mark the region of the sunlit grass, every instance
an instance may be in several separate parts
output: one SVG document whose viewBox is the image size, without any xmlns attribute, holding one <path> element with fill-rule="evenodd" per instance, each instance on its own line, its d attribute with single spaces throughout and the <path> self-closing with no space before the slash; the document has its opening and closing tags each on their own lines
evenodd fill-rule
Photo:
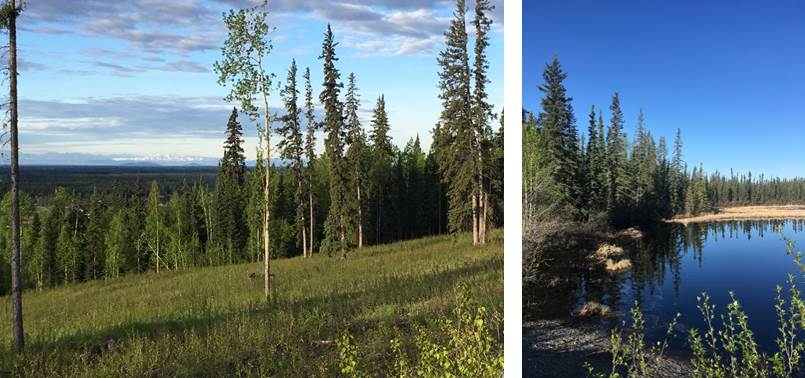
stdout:
<svg viewBox="0 0 805 378">
<path fill-rule="evenodd" d="M 461 284 L 467 287 L 473 302 L 503 314 L 503 231 L 497 231 L 487 247 L 474 248 L 468 236 L 438 236 L 374 247 L 352 252 L 345 261 L 318 254 L 310 259 L 295 258 L 275 261 L 272 266 L 272 300 L 267 304 L 262 298 L 262 277 L 250 280 L 249 273 L 261 271 L 262 265 L 258 263 L 136 275 L 61 287 L 40 292 L 24 292 L 24 316 L 26 335 L 26 352 L 21 359 L 11 354 L 11 309 L 9 297 L 0 298 L 3 308 L 0 318 L 0 374 L 106 376 L 244 375 L 253 376 L 333 376 L 338 372 L 338 352 L 334 341 L 347 330 L 363 348 L 374 352 L 363 358 L 373 361 L 372 369 L 379 373 L 391 367 L 389 340 L 400 337 L 404 345 L 414 345 L 414 326 L 430 327 L 435 334 L 442 332 L 432 320 L 452 315 L 454 288 Z M 92 347 L 113 338 L 117 344 L 116 352 L 92 353 Z"/>
</svg>

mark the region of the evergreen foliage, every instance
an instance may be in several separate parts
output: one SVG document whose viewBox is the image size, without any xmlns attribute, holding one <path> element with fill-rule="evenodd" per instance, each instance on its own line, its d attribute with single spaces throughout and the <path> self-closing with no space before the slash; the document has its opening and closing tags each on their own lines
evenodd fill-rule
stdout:
<svg viewBox="0 0 805 378">
<path fill-rule="evenodd" d="M 305 169 L 303 159 L 304 149 L 300 119 L 301 111 L 298 106 L 297 73 L 296 61 L 292 60 L 291 66 L 288 72 L 287 83 L 282 91 L 283 100 L 286 114 L 282 117 L 283 125 L 277 130 L 281 138 L 279 143 L 280 157 L 288 162 L 287 168 L 291 174 L 294 188 L 293 197 L 294 212 L 293 217 L 293 225 L 296 235 L 296 245 L 304 250 L 307 248 L 306 219 L 307 202 L 305 196 Z"/>
<path fill-rule="evenodd" d="M 359 248 L 363 247 L 364 239 L 363 225 L 364 221 L 363 212 L 365 205 L 367 178 L 367 155 L 366 136 L 361 124 L 358 114 L 360 103 L 354 72 L 348 76 L 348 83 L 345 103 L 346 135 L 346 141 L 349 145 L 346 154 L 346 164 L 350 167 L 349 178 L 349 189 L 351 194 L 347 196 L 348 212 L 356 216 L 350 218 L 352 222 L 351 228 L 352 232 L 349 239 Z"/>
<path fill-rule="evenodd" d="M 260 260 L 267 240 L 270 257 L 312 256 L 314 249 L 345 256 L 349 248 L 470 229 L 473 223 L 480 234 L 487 224 L 501 227 L 503 208 L 503 130 L 492 131 L 491 122 L 495 117 L 486 95 L 486 42 L 476 42 L 475 67 L 469 65 L 463 1 L 458 1 L 457 15 L 447 35 L 455 37 L 451 48 L 441 55 L 443 100 L 447 107 L 434 131 L 434 143 L 427 149 L 416 136 L 400 147 L 391 143 L 391 128 L 385 95 L 378 96 L 367 136 L 360 119 L 360 99 L 354 73 L 349 75 L 343 98 L 332 29 L 328 27 L 322 47 L 324 78 L 320 99 L 325 116 L 318 121 L 314 111 L 309 69 L 305 69 L 304 105 L 300 107 L 296 61 L 292 63 L 282 90 L 285 111 L 277 118 L 281 164 L 266 165 L 268 128 L 259 128 L 255 167 L 247 168 L 238 108 L 233 108 L 226 126 L 226 137 L 212 191 L 207 176 L 191 183 L 169 178 L 151 181 L 147 193 L 138 177 L 121 177 L 123 181 L 73 193 L 59 186 L 51 193 L 32 197 L 20 192 L 22 224 L 24 287 L 40 289 L 63 284 L 149 271 L 162 271 Z M 258 41 L 235 40 L 260 22 L 236 11 L 226 21 L 243 34 L 229 35 L 224 60 L 216 66 L 223 82 L 234 87 L 228 99 L 241 101 L 241 109 L 250 115 L 258 109 L 244 98 L 270 79 L 253 61 L 249 67 L 238 65 L 236 45 Z M 475 26 L 486 33 L 491 22 L 485 15 L 492 8 L 483 1 L 476 10 Z M 324 152 L 316 154 L 316 131 L 324 131 Z M 10 234 L 0 232 L 0 250 L 11 249 Z M 473 209 L 469 199 L 475 194 L 475 220 L 470 216 Z M 274 237 L 265 239 L 265 220 Z M 8 293 L 10 287 L 0 283 L 0 295 Z M 453 87 L 455 78 L 460 79 L 460 91 Z M 7 194 L 2 206 L 10 206 Z M 463 139 L 465 146 L 452 144 Z M 252 78 L 256 83 L 239 82 Z M 249 72 L 234 72 L 245 67 Z"/>
<path fill-rule="evenodd" d="M 349 177 L 344 159 L 345 142 L 347 137 L 344 122 L 343 104 L 339 98 L 340 91 L 344 84 L 340 82 L 340 73 L 334 64 L 338 59 L 335 53 L 335 48 L 338 44 L 334 40 L 331 27 L 328 23 L 322 48 L 322 52 L 319 58 L 323 60 L 323 88 L 319 98 L 324 107 L 324 115 L 323 127 L 326 134 L 325 143 L 325 153 L 329 160 L 329 189 L 330 205 L 325 223 L 325 238 L 322 243 L 322 248 L 329 252 L 339 251 L 341 258 L 346 257 L 348 247 L 346 238 L 348 225 L 347 202 Z"/>
<path fill-rule="evenodd" d="M 219 171 L 215 189 L 216 205 L 215 213 L 217 226 L 214 230 L 214 239 L 220 249 L 224 249 L 227 261 L 231 262 L 243 257 L 247 239 L 247 227 L 242 215 L 245 211 L 246 199 L 244 190 L 246 177 L 245 159 L 242 135 L 242 128 L 237 119 L 238 111 L 234 107 L 228 122 L 226 131 L 227 137 L 224 147 L 224 154 L 219 164 Z"/>
<path fill-rule="evenodd" d="M 476 1 L 474 25 L 475 29 L 474 64 L 470 66 L 470 55 L 468 51 L 470 40 L 466 26 L 466 1 L 457 0 L 452 19 L 445 34 L 445 46 L 436 59 L 440 67 L 439 78 L 440 98 L 443 104 L 440 118 L 433 130 L 433 151 L 436 155 L 442 179 L 447 188 L 448 228 L 452 233 L 472 229 L 474 244 L 485 244 L 490 209 L 489 191 L 492 186 L 489 160 L 490 155 L 490 122 L 494 117 L 491 106 L 487 101 L 486 87 L 488 80 L 486 73 L 488 66 L 485 50 L 488 46 L 488 32 L 493 21 L 486 16 L 493 8 L 488 1 Z"/>
</svg>

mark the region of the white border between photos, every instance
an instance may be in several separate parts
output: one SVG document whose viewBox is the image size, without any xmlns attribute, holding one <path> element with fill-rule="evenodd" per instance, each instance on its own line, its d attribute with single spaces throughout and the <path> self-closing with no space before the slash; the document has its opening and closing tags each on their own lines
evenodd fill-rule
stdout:
<svg viewBox="0 0 805 378">
<path fill-rule="evenodd" d="M 504 9 L 504 100 L 505 107 L 504 162 L 504 221 L 505 227 L 504 248 L 504 377 L 522 377 L 522 371 L 522 254 L 522 130 L 522 0 L 505 0 Z"/>
</svg>

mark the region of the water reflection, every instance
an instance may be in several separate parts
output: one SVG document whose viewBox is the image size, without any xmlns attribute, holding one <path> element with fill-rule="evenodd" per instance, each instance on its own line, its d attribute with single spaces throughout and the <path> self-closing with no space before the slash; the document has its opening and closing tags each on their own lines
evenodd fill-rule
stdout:
<svg viewBox="0 0 805 378">
<path fill-rule="evenodd" d="M 582 256 L 587 254 L 564 251 L 550 251 L 547 255 L 552 257 L 552 264 L 540 281 L 524 284 L 524 317 L 529 318 L 561 318 L 578 311 L 584 303 L 595 302 L 607 305 L 618 314 L 625 314 L 635 299 L 639 299 L 645 312 L 648 325 L 660 328 L 678 312 L 682 313 L 683 330 L 691 326 L 701 328 L 701 318 L 696 307 L 696 296 L 707 291 L 720 311 L 725 308 L 730 290 L 734 291 L 749 315 L 750 323 L 762 347 L 773 345 L 777 325 L 773 310 L 774 286 L 784 283 L 786 274 L 797 272 L 790 257 L 785 254 L 785 246 L 775 229 L 798 242 L 798 246 L 805 246 L 805 220 L 761 220 L 700 223 L 686 225 L 674 224 L 660 224 L 644 232 L 644 238 L 637 240 L 620 239 L 615 242 L 624 248 L 626 257 L 632 261 L 632 269 L 623 273 L 610 274 L 600 265 L 578 257 L 566 258 L 570 254 Z M 594 243 L 587 245 L 580 243 L 579 249 L 593 250 L 597 247 Z M 621 322 L 617 315 L 604 321 L 612 325 Z"/>
</svg>

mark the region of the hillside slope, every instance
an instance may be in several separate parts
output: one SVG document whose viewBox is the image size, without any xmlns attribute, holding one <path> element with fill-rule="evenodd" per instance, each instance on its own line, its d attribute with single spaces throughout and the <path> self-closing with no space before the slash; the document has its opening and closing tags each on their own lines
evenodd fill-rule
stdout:
<svg viewBox="0 0 805 378">
<path fill-rule="evenodd" d="M 462 285 L 475 305 L 486 307 L 494 319 L 492 333 L 502 349 L 503 267 L 503 233 L 499 230 L 485 248 L 473 248 L 468 235 L 431 237 L 353 251 L 345 261 L 319 255 L 307 260 L 297 258 L 274 261 L 272 302 L 262 301 L 262 277 L 250 278 L 250 273 L 261 272 L 261 264 L 257 263 L 128 276 L 119 279 L 91 282 L 24 294 L 25 327 L 27 340 L 25 356 L 17 360 L 10 351 L 11 310 L 9 297 L 0 298 L 0 374 L 91 376 L 198 376 L 221 375 L 274 376 L 334 376 L 339 370 L 339 353 L 336 340 L 345 332 L 351 333 L 368 370 L 377 373 L 390 369 L 393 361 L 389 340 L 400 337 L 405 353 L 415 361 L 415 329 L 422 327 L 438 339 L 445 332 L 434 320 L 452 317 L 456 302 L 456 288 Z M 104 344 L 114 339 L 112 351 Z"/>
</svg>

